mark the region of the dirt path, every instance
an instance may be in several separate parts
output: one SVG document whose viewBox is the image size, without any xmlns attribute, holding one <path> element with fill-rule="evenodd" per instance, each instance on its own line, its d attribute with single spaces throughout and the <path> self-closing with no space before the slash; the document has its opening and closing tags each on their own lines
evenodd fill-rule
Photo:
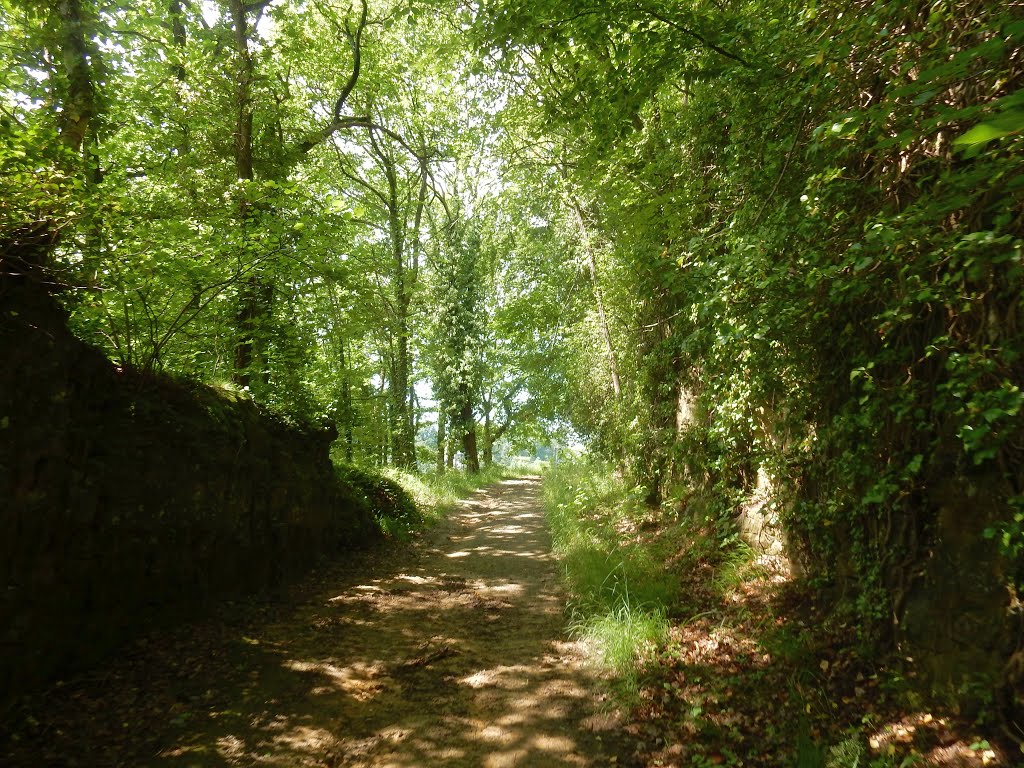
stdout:
<svg viewBox="0 0 1024 768">
<path fill-rule="evenodd" d="M 539 500 L 539 479 L 506 480 L 478 493 L 416 544 L 355 567 L 340 565 L 325 570 L 293 596 L 291 605 L 266 607 L 262 616 L 140 646 L 110 669 L 56 690 L 40 711 L 28 716 L 6 756 L 13 764 L 90 765 L 216 766 L 487 766 L 599 766 L 614 763 L 611 719 L 598 715 L 597 686 L 577 644 L 565 640 L 564 599 Z"/>
</svg>

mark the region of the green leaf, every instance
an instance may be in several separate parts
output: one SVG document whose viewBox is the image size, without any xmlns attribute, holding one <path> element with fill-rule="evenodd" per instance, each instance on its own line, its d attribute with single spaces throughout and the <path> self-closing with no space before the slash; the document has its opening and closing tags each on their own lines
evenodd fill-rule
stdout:
<svg viewBox="0 0 1024 768">
<path fill-rule="evenodd" d="M 988 422 L 991 423 L 1005 416 L 1010 415 L 1005 410 L 998 408 L 990 408 L 982 414 L 983 419 Z"/>
<path fill-rule="evenodd" d="M 1024 109 L 1014 109 L 985 122 L 978 124 L 957 138 L 953 142 L 953 146 L 968 146 L 984 144 L 994 140 L 1018 133 L 1024 130 Z"/>
<path fill-rule="evenodd" d="M 913 106 L 921 106 L 929 101 L 936 95 L 937 91 L 933 89 L 922 92 L 913 102 Z"/>
<path fill-rule="evenodd" d="M 1024 38 L 1024 21 L 1016 21 L 1006 25 L 1003 31 L 1005 35 L 1014 38 Z"/>
<path fill-rule="evenodd" d="M 919 454 L 916 454 L 907 465 L 907 470 L 909 474 L 916 474 L 920 471 L 923 461 L 923 455 Z"/>
<path fill-rule="evenodd" d="M 955 146 L 982 144 L 1002 137 L 1008 135 L 1008 132 L 1001 130 L 989 123 L 983 123 L 976 126 L 960 136 L 956 138 L 953 142 Z"/>
</svg>

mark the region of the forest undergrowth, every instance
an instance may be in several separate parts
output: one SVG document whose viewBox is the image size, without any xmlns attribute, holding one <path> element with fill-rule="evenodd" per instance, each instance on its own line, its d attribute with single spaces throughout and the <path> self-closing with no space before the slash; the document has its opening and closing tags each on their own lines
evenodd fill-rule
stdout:
<svg viewBox="0 0 1024 768">
<path fill-rule="evenodd" d="M 912 659 L 874 655 L 856 627 L 825 611 L 811 586 L 794 577 L 784 557 L 756 554 L 731 528 L 729 520 L 714 517 L 693 500 L 686 506 L 647 507 L 642 490 L 632 489 L 606 469 L 583 463 L 565 463 L 545 476 L 545 505 L 557 552 L 573 597 L 568 610 L 573 630 L 591 644 L 593 654 L 605 667 L 616 705 L 626 712 L 626 729 L 632 739 L 635 766 L 782 766 L 802 768 L 909 768 L 913 766 L 1018 766 L 1020 756 L 997 744 L 997 729 L 985 714 L 946 710 L 915 683 Z"/>
</svg>

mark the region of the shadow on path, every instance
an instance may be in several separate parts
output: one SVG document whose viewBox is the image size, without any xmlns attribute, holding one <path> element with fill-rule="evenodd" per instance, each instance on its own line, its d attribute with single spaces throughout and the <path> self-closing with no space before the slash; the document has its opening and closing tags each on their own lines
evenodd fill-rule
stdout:
<svg viewBox="0 0 1024 768">
<path fill-rule="evenodd" d="M 537 478 L 508 480 L 477 493 L 416 544 L 354 569 L 341 564 L 324 569 L 287 610 L 269 610 L 261 620 L 219 630 L 216 640 L 179 638 L 172 650 L 139 648 L 128 662 L 133 671 L 66 686 L 50 709 L 56 723 L 36 714 L 30 737 L 6 755 L 27 766 L 32 749 L 50 765 L 256 766 L 585 766 L 611 763 L 614 721 L 597 713 L 596 679 L 583 663 L 582 650 L 564 637 L 564 597 L 543 518 Z"/>
</svg>

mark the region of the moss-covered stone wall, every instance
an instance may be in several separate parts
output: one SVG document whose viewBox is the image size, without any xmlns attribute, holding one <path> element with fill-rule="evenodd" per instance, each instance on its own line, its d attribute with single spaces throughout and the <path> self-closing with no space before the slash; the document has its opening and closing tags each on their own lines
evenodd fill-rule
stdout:
<svg viewBox="0 0 1024 768">
<path fill-rule="evenodd" d="M 219 597 L 262 589 L 303 571 L 320 556 L 343 551 L 379 534 L 372 510 L 358 490 L 338 479 L 327 453 L 333 434 L 323 429 L 292 427 L 259 411 L 255 405 L 201 385 L 119 370 L 98 351 L 76 339 L 67 329 L 63 312 L 51 298 L 29 282 L 0 282 L 0 541 L 0 699 L 9 698 L 88 663 L 171 612 Z"/>
</svg>

